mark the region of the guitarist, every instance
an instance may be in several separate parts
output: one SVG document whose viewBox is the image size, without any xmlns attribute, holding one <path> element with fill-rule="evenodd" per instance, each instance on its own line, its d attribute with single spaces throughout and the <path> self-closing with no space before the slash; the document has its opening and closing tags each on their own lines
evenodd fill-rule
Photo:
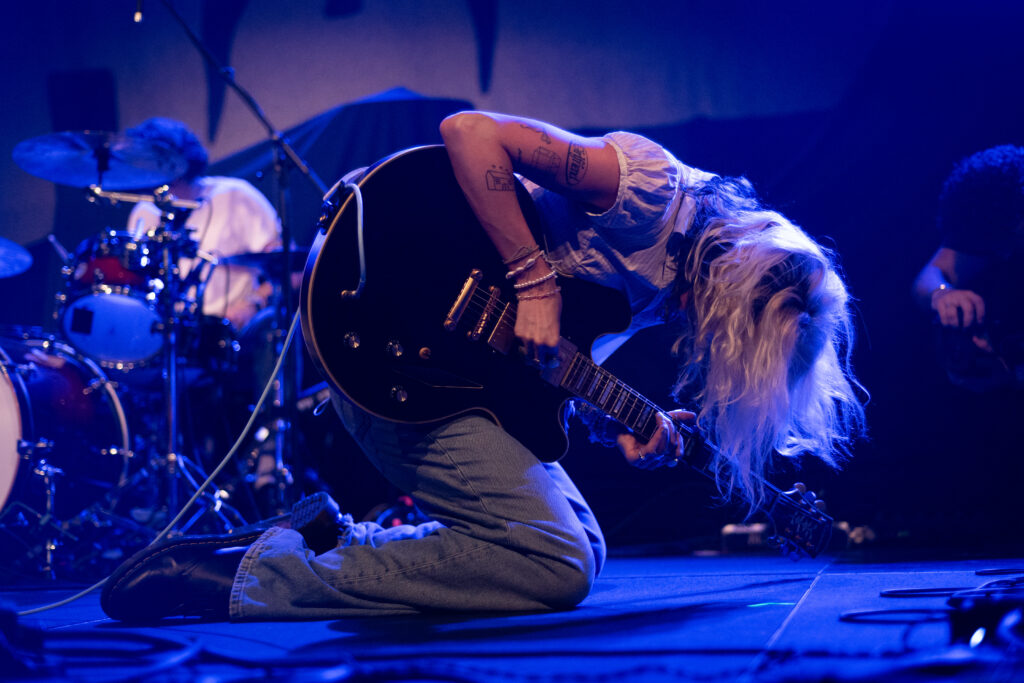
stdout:
<svg viewBox="0 0 1024 683">
<path fill-rule="evenodd" d="M 922 307 L 931 312 L 939 328 L 939 347 L 949 378 L 956 385 L 975 391 L 1024 388 L 1024 230 L 1024 148 L 1008 145 L 1002 145 L 977 152 L 960 161 L 945 181 L 939 198 L 938 225 L 942 235 L 942 244 L 918 275 L 914 285 L 915 295 Z"/>
<path fill-rule="evenodd" d="M 623 132 L 585 139 L 537 120 L 468 111 L 446 118 L 440 129 L 460 187 L 505 265 L 519 302 L 515 330 L 529 365 L 550 369 L 557 361 L 561 307 L 560 280 L 572 276 L 616 288 L 628 298 L 634 315 L 630 329 L 592 350 L 600 362 L 639 328 L 662 323 L 677 325 L 681 372 L 673 382 L 679 397 L 700 409 L 659 415 L 659 427 L 647 442 L 623 432 L 613 436 L 629 464 L 648 469 L 677 462 L 685 444 L 669 419 L 692 419 L 720 449 L 715 464 L 722 488 L 756 504 L 762 493 L 755 482 L 775 451 L 787 457 L 808 453 L 834 465 L 863 418 L 849 366 L 850 319 L 846 290 L 827 252 L 781 214 L 763 208 L 745 178 L 722 178 L 685 165 L 651 140 Z M 479 415 L 465 415 L 427 426 L 386 421 L 335 395 L 335 405 L 349 431 L 384 475 L 410 495 L 433 522 L 385 529 L 343 516 L 332 542 L 321 548 L 307 532 L 276 528 L 250 535 L 176 539 L 140 552 L 108 579 L 101 602 L 108 616 L 140 620 L 186 613 L 235 620 L 322 618 L 444 610 L 543 610 L 572 608 L 586 597 L 605 559 L 605 541 L 591 511 L 560 465 L 543 463 L 495 423 Z M 534 240 L 516 198 L 515 175 L 525 179 L 541 215 L 543 240 Z"/>
</svg>

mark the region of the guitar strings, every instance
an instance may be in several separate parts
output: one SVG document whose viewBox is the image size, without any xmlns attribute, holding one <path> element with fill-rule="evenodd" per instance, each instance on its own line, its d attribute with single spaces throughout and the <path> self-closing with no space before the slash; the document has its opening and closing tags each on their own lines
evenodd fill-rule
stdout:
<svg viewBox="0 0 1024 683">
<path fill-rule="evenodd" d="M 595 376 L 588 384 L 587 390 L 580 389 L 575 393 L 583 393 L 585 399 L 593 394 L 595 398 L 593 402 L 596 407 L 607 412 L 614 411 L 613 418 L 629 420 L 629 416 L 642 413 L 644 408 L 649 408 L 654 415 L 661 410 L 657 406 L 631 387 L 620 381 L 609 372 L 581 354 L 576 353 L 586 377 Z M 500 316 L 497 323 L 504 330 L 514 329 L 517 309 L 514 305 L 508 311 L 508 315 L 504 315 L 508 303 L 499 297 L 494 297 L 492 312 Z M 492 302 L 491 293 L 478 288 L 471 296 L 466 311 L 483 316 Z M 607 408 L 601 405 L 599 396 L 604 393 L 609 384 L 618 388 L 620 392 L 610 392 L 608 397 L 614 396 L 613 406 Z M 577 360 L 575 357 L 572 364 L 565 374 L 573 374 Z M 615 410 L 614 404 L 618 404 L 619 409 Z M 589 391 L 594 387 L 598 391 Z"/>
</svg>

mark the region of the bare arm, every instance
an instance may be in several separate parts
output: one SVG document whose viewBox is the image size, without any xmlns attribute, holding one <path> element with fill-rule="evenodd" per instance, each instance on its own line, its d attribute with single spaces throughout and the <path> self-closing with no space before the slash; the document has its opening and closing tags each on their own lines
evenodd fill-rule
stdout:
<svg viewBox="0 0 1024 683">
<path fill-rule="evenodd" d="M 464 112 L 449 117 L 442 122 L 441 131 L 457 180 L 477 218 L 514 277 L 520 299 L 515 333 L 523 341 L 526 353 L 541 363 L 555 355 L 558 343 L 561 300 L 549 266 L 542 258 L 535 258 L 537 246 L 518 204 L 513 173 L 520 173 L 538 184 L 601 211 L 613 206 L 618 190 L 619 167 L 615 151 L 598 138 L 584 138 L 535 120 L 488 113 Z"/>
<path fill-rule="evenodd" d="M 515 198 L 512 174 L 516 172 L 545 187 L 600 210 L 607 210 L 614 203 L 618 187 L 618 162 L 613 149 L 600 139 L 581 137 L 536 120 L 479 112 L 463 112 L 449 117 L 442 122 L 441 131 L 459 183 L 471 205 L 504 260 L 511 258 L 518 248 L 531 244 L 532 240 Z"/>
</svg>

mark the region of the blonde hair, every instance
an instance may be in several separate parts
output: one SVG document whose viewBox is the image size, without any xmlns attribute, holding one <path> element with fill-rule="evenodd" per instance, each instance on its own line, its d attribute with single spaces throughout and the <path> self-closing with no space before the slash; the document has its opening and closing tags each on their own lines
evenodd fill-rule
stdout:
<svg viewBox="0 0 1024 683">
<path fill-rule="evenodd" d="M 718 451 L 712 463 L 723 495 L 737 493 L 754 506 L 763 500 L 764 491 L 756 477 L 763 477 L 775 451 L 784 456 L 814 455 L 835 468 L 848 453 L 850 439 L 863 431 L 863 408 L 855 390 L 862 389 L 852 374 L 850 355 L 853 336 L 848 294 L 829 253 L 778 212 L 760 209 L 755 201 L 745 202 L 749 210 L 721 205 L 722 187 L 701 199 L 707 223 L 693 226 L 698 232 L 681 272 L 691 289 L 691 308 L 683 334 L 673 348 L 684 360 L 674 394 L 694 399 L 698 407 L 697 425 Z"/>
</svg>

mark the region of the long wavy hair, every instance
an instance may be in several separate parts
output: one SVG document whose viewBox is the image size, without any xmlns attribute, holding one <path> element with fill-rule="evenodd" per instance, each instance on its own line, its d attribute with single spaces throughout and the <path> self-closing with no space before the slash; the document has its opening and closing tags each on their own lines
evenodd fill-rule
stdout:
<svg viewBox="0 0 1024 683">
<path fill-rule="evenodd" d="M 674 393 L 684 404 L 691 400 L 698 410 L 697 423 L 708 440 L 717 447 L 713 465 L 723 495 L 738 494 L 754 506 L 763 500 L 764 490 L 757 478 L 765 476 L 775 452 L 787 457 L 810 454 L 837 468 L 849 452 L 850 441 L 864 430 L 864 414 L 850 360 L 853 335 L 848 293 L 829 252 L 779 213 L 761 207 L 748 181 L 742 178 L 716 178 L 690 192 L 698 204 L 687 253 L 676 284 L 677 294 L 690 290 L 690 306 L 673 351 L 683 360 Z"/>
</svg>

